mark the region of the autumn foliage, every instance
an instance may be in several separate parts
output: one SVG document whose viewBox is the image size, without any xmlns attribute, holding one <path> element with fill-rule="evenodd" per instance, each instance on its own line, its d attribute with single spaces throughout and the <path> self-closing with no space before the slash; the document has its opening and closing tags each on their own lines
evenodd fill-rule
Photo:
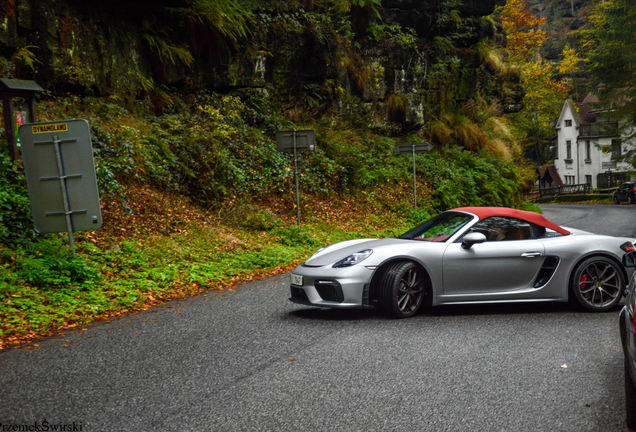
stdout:
<svg viewBox="0 0 636 432">
<path fill-rule="evenodd" d="M 505 50 L 508 56 L 508 60 L 519 67 L 526 92 L 525 96 L 522 102 L 523 107 L 521 111 L 513 115 L 516 131 L 525 141 L 526 154 L 539 162 L 551 158 L 549 138 L 554 134 L 553 126 L 563 103 L 570 90 L 565 81 L 557 77 L 558 70 L 552 63 L 541 58 L 540 50 L 547 38 L 547 34 L 538 27 L 545 23 L 545 19 L 534 16 L 530 11 L 526 0 L 509 0 L 502 9 L 502 22 L 507 38 L 507 44 Z"/>
</svg>

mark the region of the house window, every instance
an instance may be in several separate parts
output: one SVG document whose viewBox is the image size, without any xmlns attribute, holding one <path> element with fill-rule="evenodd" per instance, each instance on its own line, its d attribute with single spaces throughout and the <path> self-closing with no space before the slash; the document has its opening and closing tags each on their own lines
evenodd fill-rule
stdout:
<svg viewBox="0 0 636 432">
<path fill-rule="evenodd" d="M 553 154 L 553 158 L 555 159 L 559 159 L 559 150 L 558 143 L 557 141 L 553 147 L 552 146 Z"/>
<path fill-rule="evenodd" d="M 585 158 L 586 162 L 592 161 L 591 160 L 591 144 L 590 140 L 587 140 L 585 146 Z"/>
<path fill-rule="evenodd" d="M 592 177 L 593 176 L 589 175 L 584 176 L 586 177 L 586 184 L 590 186 L 592 185 Z"/>
<path fill-rule="evenodd" d="M 575 176 L 565 175 L 565 183 L 570 185 L 575 184 L 576 178 Z"/>
<path fill-rule="evenodd" d="M 611 146 L 612 150 L 612 159 L 616 159 L 622 155 L 621 146 L 621 140 L 617 139 L 613 139 L 612 142 Z"/>
<path fill-rule="evenodd" d="M 567 140 L 569 141 L 566 141 L 566 159 L 572 159 L 571 146 L 571 141 Z"/>
<path fill-rule="evenodd" d="M 565 120 L 565 127 L 571 127 L 572 125 L 572 120 Z"/>
</svg>

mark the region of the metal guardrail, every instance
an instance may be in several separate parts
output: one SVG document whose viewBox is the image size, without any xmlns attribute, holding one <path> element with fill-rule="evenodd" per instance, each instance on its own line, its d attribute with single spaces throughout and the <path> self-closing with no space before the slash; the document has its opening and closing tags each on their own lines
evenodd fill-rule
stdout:
<svg viewBox="0 0 636 432">
<path fill-rule="evenodd" d="M 539 197 L 542 198 L 560 195 L 575 194 L 588 194 L 591 190 L 591 186 L 588 184 L 579 184 L 575 185 L 566 185 L 555 187 L 538 189 Z"/>
</svg>

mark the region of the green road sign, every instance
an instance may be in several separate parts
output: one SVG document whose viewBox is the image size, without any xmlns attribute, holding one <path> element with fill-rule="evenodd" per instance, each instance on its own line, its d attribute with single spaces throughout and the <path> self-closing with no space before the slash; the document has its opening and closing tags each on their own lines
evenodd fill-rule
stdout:
<svg viewBox="0 0 636 432">
<path fill-rule="evenodd" d="M 23 160 L 31 204 L 35 229 L 39 233 L 68 232 L 73 249 L 72 233 L 76 231 L 96 230 L 102 226 L 102 220 L 89 125 L 87 121 L 79 119 L 40 123 L 31 123 L 20 126 L 19 133 L 22 149 Z"/>
</svg>

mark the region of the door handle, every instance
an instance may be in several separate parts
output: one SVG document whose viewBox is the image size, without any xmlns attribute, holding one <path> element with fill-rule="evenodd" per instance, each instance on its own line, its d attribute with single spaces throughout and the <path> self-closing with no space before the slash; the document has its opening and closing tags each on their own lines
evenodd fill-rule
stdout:
<svg viewBox="0 0 636 432">
<path fill-rule="evenodd" d="M 540 252 L 529 252 L 525 253 L 522 253 L 521 256 L 527 258 L 532 258 L 541 256 L 543 254 Z"/>
</svg>

